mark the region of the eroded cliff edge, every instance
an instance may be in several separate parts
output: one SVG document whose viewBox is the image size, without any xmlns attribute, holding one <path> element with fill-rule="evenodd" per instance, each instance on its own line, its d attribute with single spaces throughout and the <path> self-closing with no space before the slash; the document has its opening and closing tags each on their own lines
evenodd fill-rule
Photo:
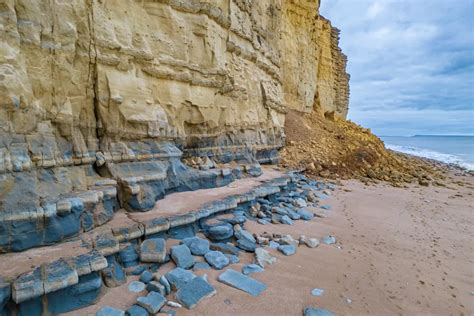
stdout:
<svg viewBox="0 0 474 316">
<path fill-rule="evenodd" d="M 196 170 L 182 164 L 182 158 L 209 157 L 218 163 L 234 161 L 248 165 L 244 169 L 253 174 L 254 163 L 275 162 L 284 141 L 285 114 L 288 108 L 309 112 L 313 110 L 345 117 L 348 106 L 348 75 L 345 71 L 346 58 L 338 47 L 338 31 L 318 13 L 319 1 L 229 0 L 190 1 L 181 0 L 103 1 L 98 0 L 48 1 L 7 0 L 0 3 L 0 246 L 1 252 L 18 251 L 41 245 L 54 243 L 107 222 L 119 207 L 131 211 L 145 211 L 167 192 L 209 187 L 225 184 L 239 172 Z"/>
</svg>

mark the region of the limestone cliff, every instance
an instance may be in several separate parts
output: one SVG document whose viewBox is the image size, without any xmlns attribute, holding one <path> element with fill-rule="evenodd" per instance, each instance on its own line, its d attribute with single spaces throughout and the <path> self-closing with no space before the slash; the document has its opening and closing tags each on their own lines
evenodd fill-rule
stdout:
<svg viewBox="0 0 474 316">
<path fill-rule="evenodd" d="M 279 148 L 284 144 L 284 122 L 287 107 L 307 112 L 313 109 L 346 117 L 348 102 L 348 76 L 345 71 L 346 59 L 338 47 L 338 31 L 318 13 L 319 0 L 202 0 L 77 0 L 73 1 L 17 0 L 0 0 L 0 251 L 17 251 L 44 244 L 54 243 L 80 231 L 91 229 L 110 220 L 117 208 L 125 208 L 130 211 L 147 210 L 167 192 L 219 185 L 226 182 L 227 173 L 198 172 L 181 164 L 181 157 L 209 157 L 218 162 L 274 162 Z"/>
</svg>

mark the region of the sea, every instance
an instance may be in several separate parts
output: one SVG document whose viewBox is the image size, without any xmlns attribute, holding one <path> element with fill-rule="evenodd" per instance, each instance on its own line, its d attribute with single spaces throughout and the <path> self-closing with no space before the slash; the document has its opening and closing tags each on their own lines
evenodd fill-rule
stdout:
<svg viewBox="0 0 474 316">
<path fill-rule="evenodd" d="M 379 137 L 384 141 L 386 148 L 396 151 L 421 157 L 437 160 L 442 162 L 459 166 L 469 170 L 474 170 L 474 136 L 446 136 L 424 135 L 417 135 L 408 137 L 398 136 L 385 136 Z"/>
</svg>

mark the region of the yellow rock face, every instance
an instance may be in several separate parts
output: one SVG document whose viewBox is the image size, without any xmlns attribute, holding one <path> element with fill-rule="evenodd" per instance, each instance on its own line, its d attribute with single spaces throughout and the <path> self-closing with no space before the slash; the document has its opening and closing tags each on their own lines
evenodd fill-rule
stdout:
<svg viewBox="0 0 474 316">
<path fill-rule="evenodd" d="M 345 71 L 346 59 L 338 47 L 338 31 L 318 14 L 319 1 L 243 0 L 212 0 L 202 1 L 180 0 L 108 0 L 42 1 L 20 0 L 4 0 L 0 6 L 0 161 L 0 172 L 15 169 L 27 170 L 32 167 L 53 166 L 88 163 L 96 159 L 94 153 L 100 151 L 106 158 L 131 159 L 130 143 L 150 139 L 176 142 L 194 153 L 225 148 L 251 148 L 256 151 L 282 147 L 284 135 L 283 129 L 286 107 L 307 112 L 314 109 L 346 117 L 348 101 L 348 76 Z M 27 157 L 21 159 L 10 150 L 14 144 L 26 150 Z"/>
</svg>

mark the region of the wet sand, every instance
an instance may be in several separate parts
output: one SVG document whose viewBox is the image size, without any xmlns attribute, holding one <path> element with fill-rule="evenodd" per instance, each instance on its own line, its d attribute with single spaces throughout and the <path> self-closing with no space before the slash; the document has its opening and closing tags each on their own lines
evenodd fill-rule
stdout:
<svg viewBox="0 0 474 316">
<path fill-rule="evenodd" d="M 338 315 L 470 315 L 474 313 L 474 249 L 474 205 L 472 177 L 455 177 L 470 184 L 462 186 L 451 184 L 447 187 L 423 187 L 416 185 L 403 189 L 381 184 L 368 186 L 357 181 L 346 181 L 334 191 L 331 197 L 320 204 L 331 205 L 331 211 L 318 210 L 327 214 L 327 218 L 316 218 L 310 222 L 296 221 L 294 225 L 260 225 L 254 222 L 247 222 L 244 227 L 251 232 L 271 232 L 289 234 L 296 238 L 302 235 L 320 238 L 331 233 L 338 239 L 336 245 L 321 245 L 313 250 L 301 245 L 295 255 L 286 257 L 274 250 L 269 250 L 279 260 L 261 273 L 254 273 L 253 277 L 267 284 L 268 289 L 257 298 L 217 282 L 216 278 L 223 271 L 207 270 L 197 274 L 207 273 L 210 281 L 217 289 L 217 295 L 203 301 L 193 310 L 177 309 L 179 315 L 302 315 L 303 308 L 308 306 L 324 308 Z M 100 302 L 101 306 L 107 305 L 125 308 L 135 300 L 124 287 L 109 290 Z M 230 267 L 240 271 L 243 264 L 251 262 L 252 254 L 240 255 L 241 262 Z M 94 314 L 98 306 L 92 306 L 86 309 L 70 313 L 76 315 Z M 325 289 L 321 297 L 311 296 L 312 288 Z"/>
</svg>

